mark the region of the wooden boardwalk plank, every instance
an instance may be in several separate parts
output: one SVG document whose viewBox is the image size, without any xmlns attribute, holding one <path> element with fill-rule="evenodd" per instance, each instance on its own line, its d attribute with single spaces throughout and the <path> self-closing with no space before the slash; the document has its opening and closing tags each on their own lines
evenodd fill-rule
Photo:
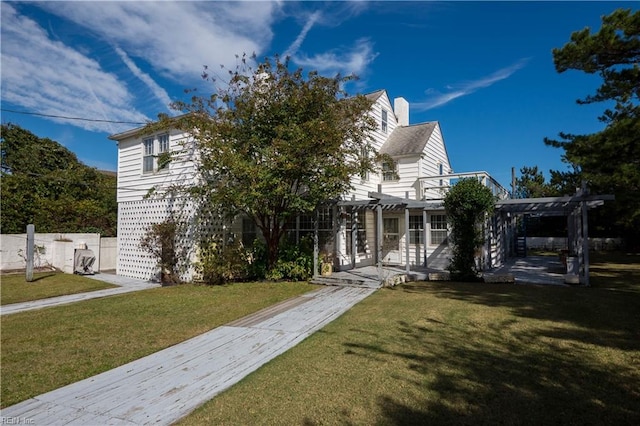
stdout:
<svg viewBox="0 0 640 426">
<path fill-rule="evenodd" d="M 159 284 L 103 274 L 99 276 L 91 276 L 92 279 L 98 280 L 121 286 L 121 287 L 67 295 L 48 298 L 25 302 L 4 305 L 0 307 L 0 315 L 5 315 L 67 304 L 98 298 L 100 298 L 159 287 Z"/>
<path fill-rule="evenodd" d="M 348 287 L 328 287 L 280 304 L 228 325 L 220 327 L 182 343 L 120 367 L 1 410 L 2 416 L 29 419 L 35 425 L 66 424 L 76 425 L 97 424 L 171 424 L 261 366 L 297 344 L 342 314 L 351 307 L 376 290 Z"/>
</svg>

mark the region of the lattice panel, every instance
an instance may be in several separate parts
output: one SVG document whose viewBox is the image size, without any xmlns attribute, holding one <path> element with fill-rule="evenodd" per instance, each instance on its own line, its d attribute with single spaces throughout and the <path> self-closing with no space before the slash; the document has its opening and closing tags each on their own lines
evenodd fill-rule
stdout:
<svg viewBox="0 0 640 426">
<path fill-rule="evenodd" d="M 198 236 L 206 238 L 221 234 L 223 224 L 210 218 L 198 218 L 195 213 L 195 209 L 192 203 L 163 199 L 148 199 L 144 200 L 119 203 L 118 220 L 118 251 L 117 274 L 143 280 L 152 280 L 159 274 L 158 260 L 140 247 L 140 242 L 151 225 L 165 221 L 173 214 L 174 219 L 183 226 L 178 232 L 176 238 L 180 277 L 184 281 L 190 281 L 193 275 L 192 263 L 195 258 Z"/>
</svg>

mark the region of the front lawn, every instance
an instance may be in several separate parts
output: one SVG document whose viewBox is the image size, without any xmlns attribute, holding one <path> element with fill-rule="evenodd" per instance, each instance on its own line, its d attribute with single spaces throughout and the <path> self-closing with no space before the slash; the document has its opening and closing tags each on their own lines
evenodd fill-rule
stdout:
<svg viewBox="0 0 640 426">
<path fill-rule="evenodd" d="M 150 354 L 281 301 L 317 288 L 306 283 L 248 283 L 223 286 L 205 286 L 185 285 L 147 290 L 99 299 L 95 299 L 57 307 L 2 316 L 1 324 L 1 359 L 2 363 L 1 392 L 1 406 L 5 407 L 29 398 L 97 374 Z"/>
<path fill-rule="evenodd" d="M 183 424 L 269 425 L 274 424 L 317 425 L 321 424 L 388 425 L 459 424 L 612 424 L 640 424 L 640 270 L 633 258 L 624 257 L 605 267 L 613 276 L 609 282 L 598 264 L 615 260 L 594 258 L 595 288 L 495 284 L 417 283 L 378 291 L 332 323 L 214 399 L 183 420 Z"/>
<path fill-rule="evenodd" d="M 1 275 L 0 280 L 0 304 L 3 305 L 30 301 L 60 296 L 80 293 L 112 288 L 116 288 L 117 286 L 100 281 L 76 275 L 54 272 L 33 274 L 33 282 L 26 282 L 24 274 Z"/>
</svg>

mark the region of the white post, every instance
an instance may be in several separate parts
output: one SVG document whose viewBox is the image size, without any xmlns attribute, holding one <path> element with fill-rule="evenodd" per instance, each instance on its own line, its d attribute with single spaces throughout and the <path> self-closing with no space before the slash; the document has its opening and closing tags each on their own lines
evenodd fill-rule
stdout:
<svg viewBox="0 0 640 426">
<path fill-rule="evenodd" d="M 583 245 L 582 249 L 583 253 L 583 260 L 584 286 L 590 286 L 589 271 L 589 253 L 588 230 L 588 212 L 587 203 L 584 199 L 581 201 L 582 217 L 582 233 L 583 239 L 582 243 Z M 586 181 L 582 180 L 582 197 L 587 197 L 587 192 Z"/>
<path fill-rule="evenodd" d="M 408 274 L 410 271 L 410 245 L 409 247 L 410 239 L 409 221 L 410 216 L 408 207 L 405 207 L 405 251 L 406 261 L 405 270 Z"/>
<path fill-rule="evenodd" d="M 314 223 L 313 246 L 313 276 L 314 278 L 319 275 L 318 271 L 319 243 L 319 209 L 317 206 L 314 215 Z"/>
<path fill-rule="evenodd" d="M 382 280 L 382 264 L 383 242 L 383 228 L 382 211 L 382 207 L 379 203 L 376 208 L 377 224 L 376 230 L 377 238 L 377 264 L 379 279 Z"/>
<path fill-rule="evenodd" d="M 351 259 L 352 267 L 354 270 L 356 266 L 357 248 L 357 233 L 359 216 L 357 210 L 353 207 L 351 207 L 352 211 L 351 212 Z"/>
<path fill-rule="evenodd" d="M 424 267 L 428 267 L 428 260 L 427 249 L 428 245 L 427 242 L 428 232 L 427 225 L 428 227 L 427 221 L 428 219 L 426 210 L 423 210 L 423 239 L 424 261 Z"/>
<path fill-rule="evenodd" d="M 34 251 L 34 240 L 35 226 L 32 224 L 28 224 L 26 229 L 27 231 L 26 254 L 26 282 L 33 282 Z"/>
</svg>

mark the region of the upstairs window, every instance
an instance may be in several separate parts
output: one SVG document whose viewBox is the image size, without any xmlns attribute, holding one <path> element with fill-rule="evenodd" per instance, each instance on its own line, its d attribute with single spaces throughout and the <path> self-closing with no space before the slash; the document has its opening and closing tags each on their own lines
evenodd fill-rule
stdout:
<svg viewBox="0 0 640 426">
<path fill-rule="evenodd" d="M 168 134 L 164 134 L 145 138 L 143 141 L 143 173 L 152 173 L 167 168 L 170 160 L 170 139 Z"/>
<path fill-rule="evenodd" d="M 439 165 L 439 174 L 441 177 L 444 173 L 443 165 L 441 162 Z M 439 181 L 439 185 L 442 189 L 443 185 L 443 179 L 440 179 Z"/>
<path fill-rule="evenodd" d="M 361 158 L 363 162 L 363 163 L 369 160 L 369 152 L 368 147 L 364 146 L 366 147 L 362 147 L 361 152 Z M 360 173 L 360 177 L 362 181 L 368 181 L 370 177 L 369 175 L 369 171 L 363 171 Z"/>
<path fill-rule="evenodd" d="M 393 181 L 398 180 L 398 175 L 394 164 L 392 164 L 389 162 L 383 162 L 382 165 L 382 175 L 383 181 Z"/>
<path fill-rule="evenodd" d="M 158 135 L 158 148 L 157 165 L 157 169 L 161 170 L 167 167 L 169 163 L 170 159 L 169 148 L 169 134 Z"/>
<path fill-rule="evenodd" d="M 383 133 L 387 133 L 388 126 L 388 122 L 387 111 L 384 109 L 382 109 L 381 124 L 381 129 Z"/>
<path fill-rule="evenodd" d="M 155 158 L 154 153 L 154 138 L 148 138 L 143 141 L 143 147 L 144 151 L 143 158 L 143 173 L 148 173 L 154 171 L 154 162 Z"/>
</svg>

